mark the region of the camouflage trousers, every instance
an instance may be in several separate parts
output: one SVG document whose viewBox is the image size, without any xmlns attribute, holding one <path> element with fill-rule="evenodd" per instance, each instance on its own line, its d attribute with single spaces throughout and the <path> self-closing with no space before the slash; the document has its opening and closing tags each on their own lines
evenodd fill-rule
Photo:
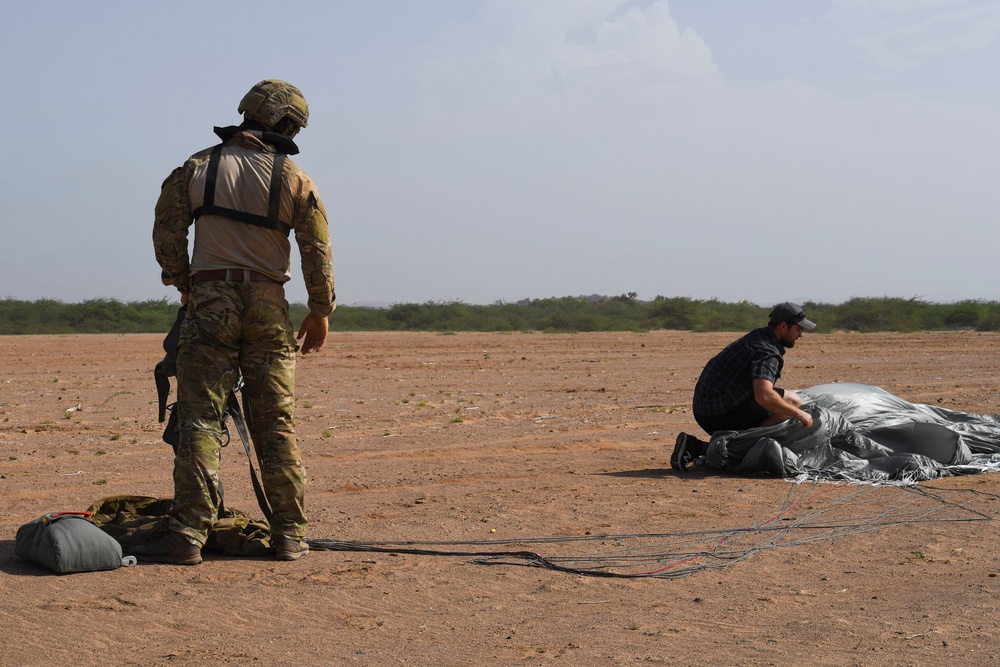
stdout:
<svg viewBox="0 0 1000 667">
<path fill-rule="evenodd" d="M 281 283 L 208 281 L 192 285 L 186 319 L 182 325 L 177 360 L 177 407 L 180 418 L 180 441 L 174 463 L 174 497 L 170 514 L 170 528 L 191 537 L 203 546 L 216 519 L 221 499 L 219 465 L 222 442 L 222 418 L 228 396 L 242 374 L 244 396 L 249 408 L 248 425 L 258 460 L 264 492 L 273 512 L 272 533 L 300 538 L 306 535 L 307 521 L 304 512 L 305 471 L 296 442 L 294 424 L 295 340 Z"/>
</svg>

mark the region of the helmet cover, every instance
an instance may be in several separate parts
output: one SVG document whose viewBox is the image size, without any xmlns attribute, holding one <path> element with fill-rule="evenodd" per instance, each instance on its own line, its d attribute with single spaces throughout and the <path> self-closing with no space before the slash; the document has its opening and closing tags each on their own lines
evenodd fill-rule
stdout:
<svg viewBox="0 0 1000 667">
<path fill-rule="evenodd" d="M 253 120 L 269 128 L 273 127 L 285 117 L 289 117 L 301 127 L 306 127 L 309 113 L 307 102 L 298 88 L 282 80 L 265 80 L 254 85 L 241 101 L 238 110 L 248 120 Z"/>
</svg>

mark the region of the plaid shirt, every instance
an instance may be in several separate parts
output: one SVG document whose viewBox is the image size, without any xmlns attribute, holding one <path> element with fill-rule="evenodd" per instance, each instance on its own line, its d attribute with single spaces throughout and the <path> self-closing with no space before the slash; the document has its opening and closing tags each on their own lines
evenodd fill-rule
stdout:
<svg viewBox="0 0 1000 667">
<path fill-rule="evenodd" d="M 708 416 L 721 415 L 754 402 L 754 396 L 752 383 L 753 379 L 765 379 L 774 383 L 780 378 L 785 349 L 769 326 L 753 330 L 729 345 L 707 363 L 696 385 L 693 400 L 693 409 L 695 413 Z"/>
</svg>

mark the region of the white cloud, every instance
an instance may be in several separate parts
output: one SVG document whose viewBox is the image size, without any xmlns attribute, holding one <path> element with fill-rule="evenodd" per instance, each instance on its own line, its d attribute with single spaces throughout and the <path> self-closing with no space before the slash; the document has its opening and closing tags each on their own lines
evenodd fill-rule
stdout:
<svg viewBox="0 0 1000 667">
<path fill-rule="evenodd" d="M 717 70 L 708 46 L 696 32 L 689 28 L 682 31 L 671 15 L 667 2 L 661 0 L 646 7 L 631 6 L 617 16 L 609 16 L 590 27 L 594 39 L 589 43 L 575 42 L 569 39 L 565 40 L 562 64 L 568 67 L 585 67 L 605 65 L 636 65 L 650 67 L 675 74 L 688 75 L 714 74 Z"/>
<path fill-rule="evenodd" d="M 530 89 L 544 86 L 553 80 L 574 72 L 611 66 L 627 69 L 652 70 L 675 75 L 697 76 L 716 73 L 710 48 L 695 31 L 689 28 L 682 30 L 671 15 L 668 2 L 660 0 L 644 6 L 620 0 L 553 0 L 542 2 L 527 0 L 487 0 L 474 23 L 453 24 L 441 33 L 442 57 L 424 68 L 427 81 L 437 85 L 483 88 Z"/>
<path fill-rule="evenodd" d="M 869 60 L 880 70 L 889 73 L 907 70 L 933 58 L 982 50 L 995 43 L 1000 32 L 1000 3 L 990 0 L 842 0 L 835 5 L 849 12 L 855 9 L 853 18 L 859 21 L 864 34 L 853 41 L 864 50 Z M 864 26 L 873 24 L 881 27 L 876 31 L 866 30 Z"/>
<path fill-rule="evenodd" d="M 951 8 L 960 8 L 975 4 L 979 4 L 982 0 L 833 0 L 833 5 L 846 8 L 857 8 L 868 11 L 877 11 L 885 13 L 909 13 L 926 9 Z"/>
</svg>

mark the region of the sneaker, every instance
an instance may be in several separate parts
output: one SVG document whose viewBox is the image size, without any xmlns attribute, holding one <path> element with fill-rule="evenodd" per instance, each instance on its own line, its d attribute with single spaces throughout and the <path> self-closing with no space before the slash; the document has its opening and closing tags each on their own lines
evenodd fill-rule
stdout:
<svg viewBox="0 0 1000 667">
<path fill-rule="evenodd" d="M 687 467 L 693 463 L 697 463 L 698 459 L 707 452 L 707 444 L 694 437 L 682 432 L 677 437 L 674 449 L 670 459 L 671 467 L 680 472 L 685 472 Z"/>
<path fill-rule="evenodd" d="M 181 533 L 171 530 L 166 536 L 154 542 L 135 546 L 130 549 L 129 554 L 136 557 L 138 561 L 158 562 L 179 565 L 196 565 L 202 563 L 201 548 L 196 544 L 192 543 L 190 539 Z"/>
<path fill-rule="evenodd" d="M 309 552 L 309 545 L 303 540 L 298 538 L 278 535 L 274 537 L 275 559 L 281 561 L 293 561 L 298 559 Z"/>
</svg>

